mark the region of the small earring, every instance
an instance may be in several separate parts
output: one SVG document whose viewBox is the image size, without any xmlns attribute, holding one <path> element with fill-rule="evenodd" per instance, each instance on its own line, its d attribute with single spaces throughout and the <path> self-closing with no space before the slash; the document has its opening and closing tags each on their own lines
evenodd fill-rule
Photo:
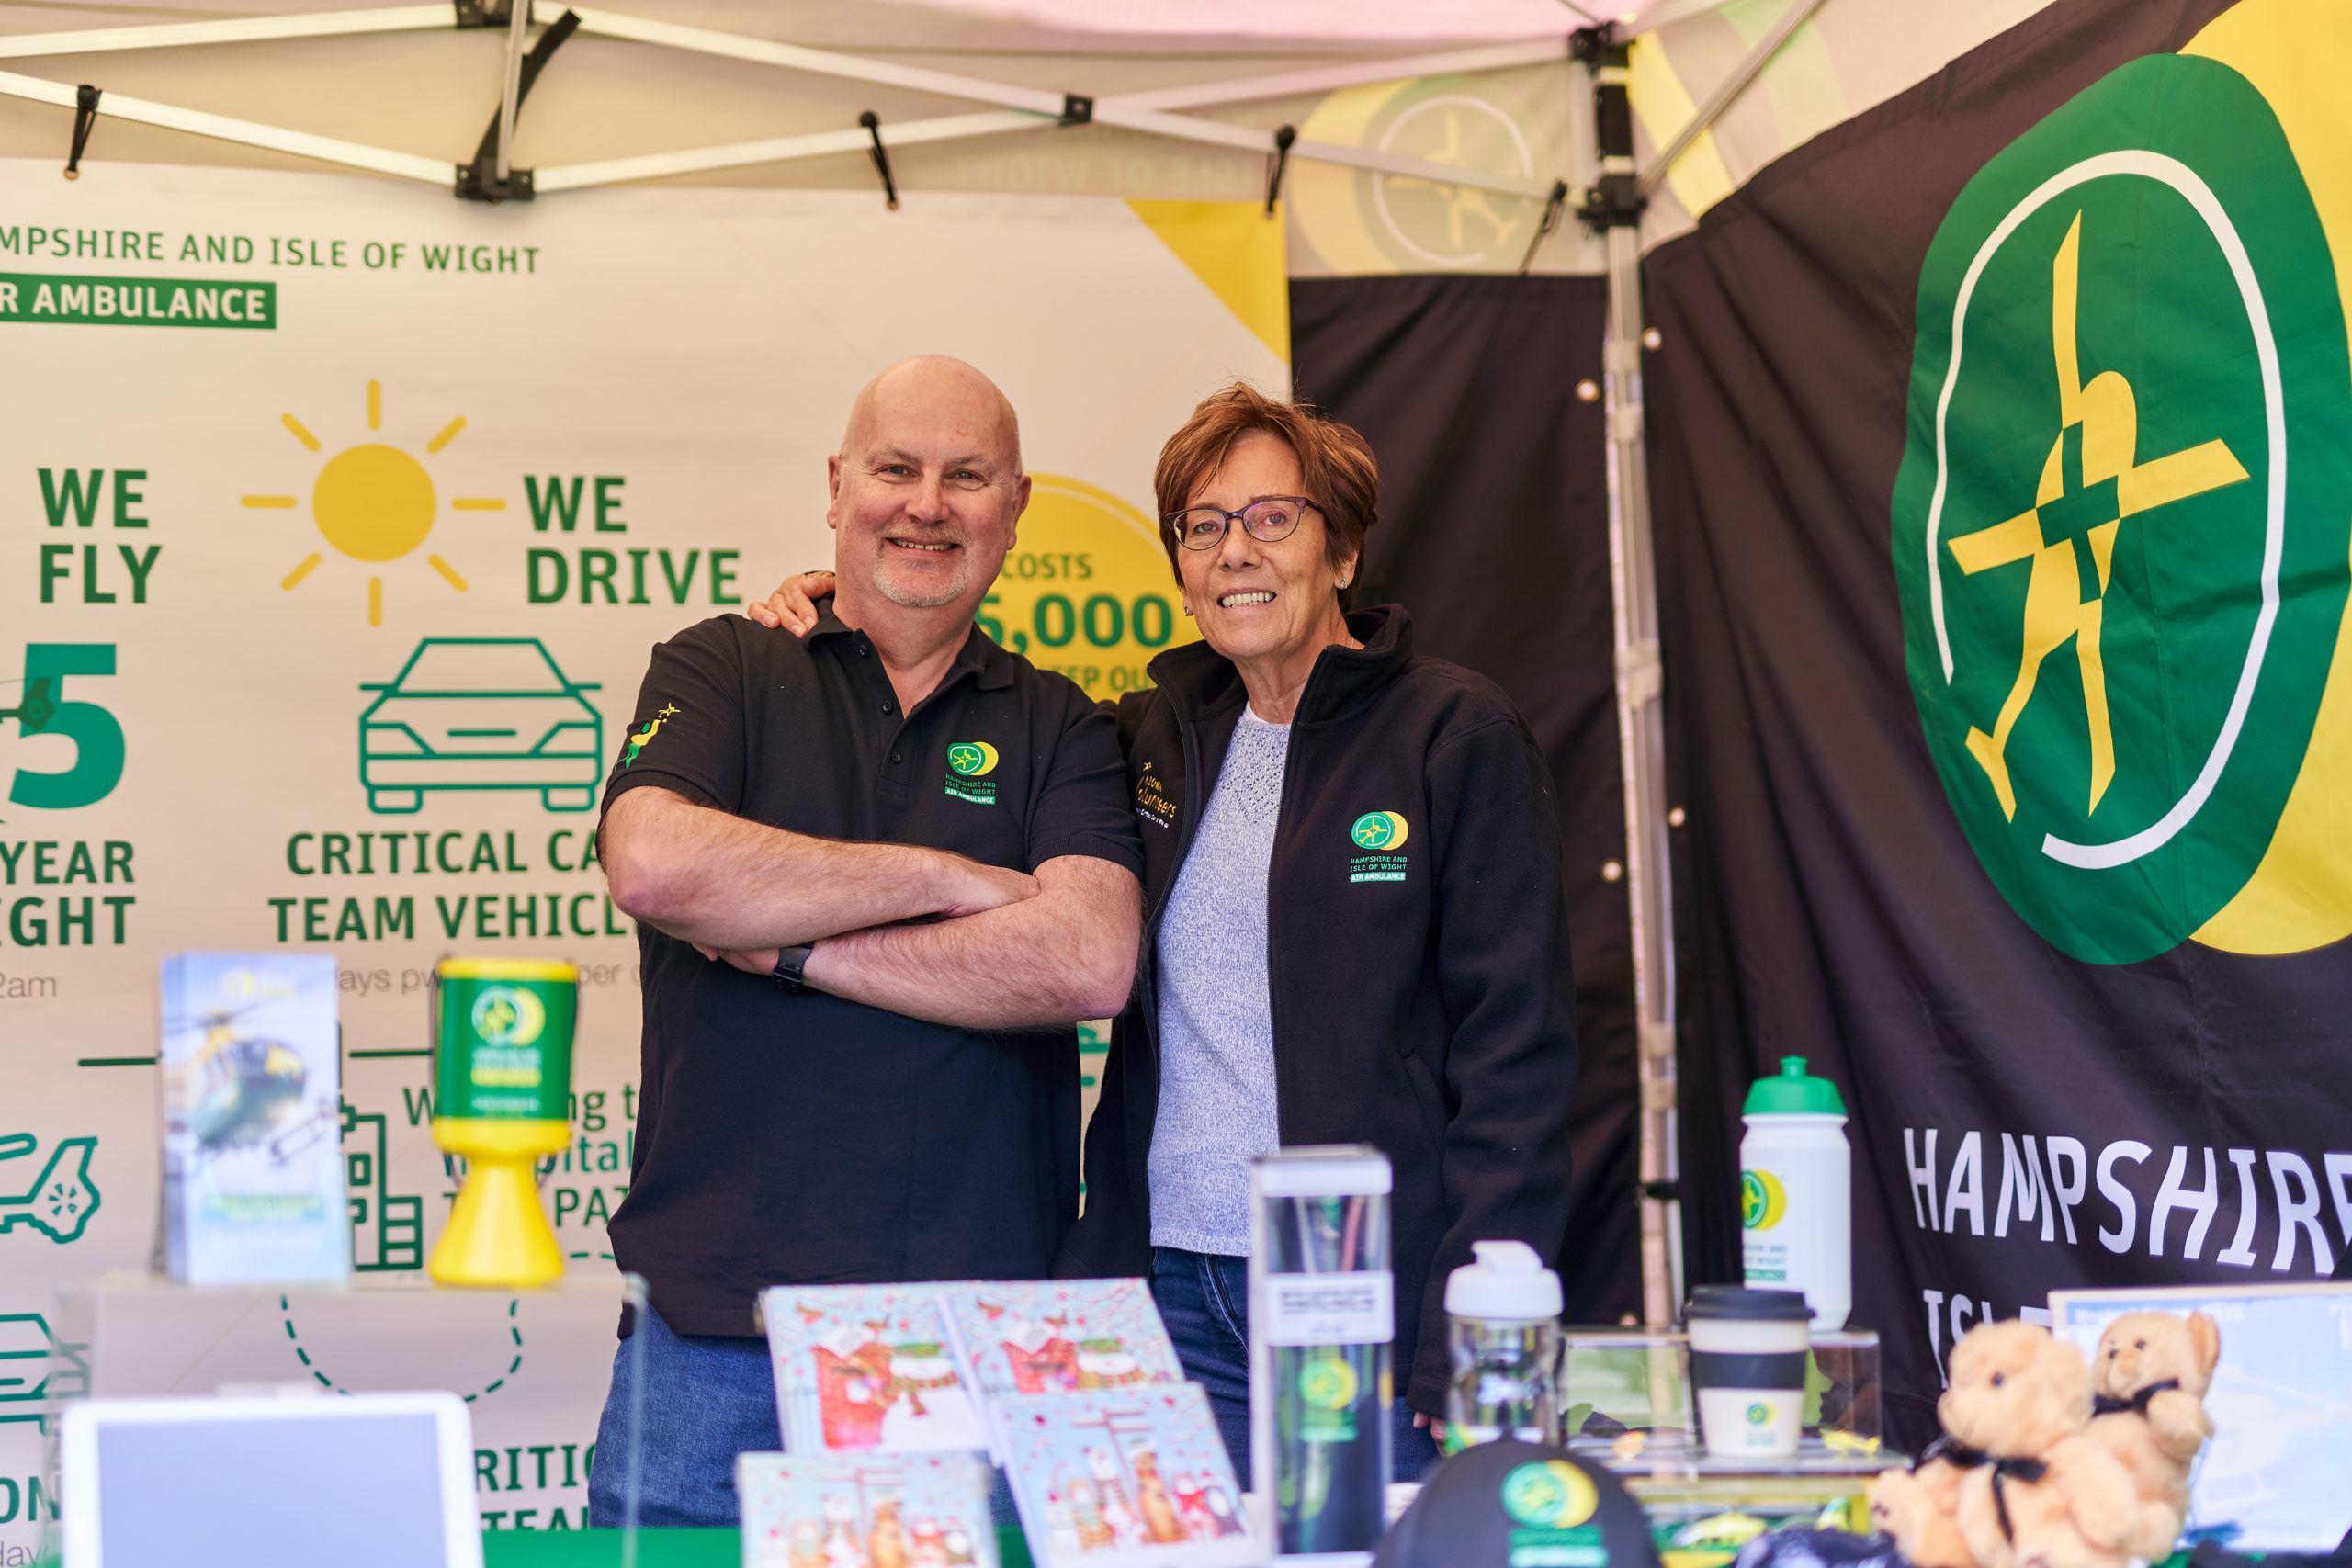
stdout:
<svg viewBox="0 0 2352 1568">
<path fill-rule="evenodd" d="M 1194 613 L 1188 600 L 1182 603 L 1182 613 L 1188 618 L 1193 617 Z"/>
</svg>

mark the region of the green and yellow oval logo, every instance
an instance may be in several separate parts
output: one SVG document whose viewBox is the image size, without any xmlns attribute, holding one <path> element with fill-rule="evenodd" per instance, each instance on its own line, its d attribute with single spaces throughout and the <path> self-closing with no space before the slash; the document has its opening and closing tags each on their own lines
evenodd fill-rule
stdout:
<svg viewBox="0 0 2352 1568">
<path fill-rule="evenodd" d="M 1770 1229 L 1776 1225 L 1786 1213 L 1787 1200 L 1784 1187 L 1770 1172 L 1757 1170 L 1743 1170 L 1741 1178 L 1741 1214 L 1744 1227 L 1749 1229 Z"/>
<path fill-rule="evenodd" d="M 1760 1427 L 1770 1424 L 1773 1414 L 1770 1405 L 1761 1402 L 1752 1404 L 1746 1408 L 1745 1418 L 1748 1426 Z"/>
<path fill-rule="evenodd" d="M 1402 847 L 1408 836 L 1409 829 L 1407 820 L 1401 814 L 1392 811 L 1374 811 L 1357 818 L 1351 829 L 1351 841 L 1360 848 L 1370 850 L 1391 850 Z"/>
<path fill-rule="evenodd" d="M 2214 27 L 2184 54 L 2134 60 L 2083 91 L 1989 161 L 1950 208 L 1921 269 L 1906 446 L 1894 494 L 1892 533 L 1911 687 L 1945 794 L 1979 863 L 2017 913 L 2059 950 L 2094 964 L 2134 963 L 2192 939 L 2241 953 L 2294 951 L 2352 932 L 2352 838 L 2315 828 L 2337 756 L 2352 758 L 2352 693 L 2330 694 L 2352 551 L 2352 378 L 2331 227 L 2352 218 L 2321 211 L 2303 175 L 2314 157 L 2346 158 L 2345 117 L 2245 32 Z"/>
<path fill-rule="evenodd" d="M 947 761 L 952 771 L 957 774 L 968 777 L 983 776 L 992 771 L 1000 760 L 998 750 L 988 742 L 960 742 L 950 744 L 947 752 Z"/>
<path fill-rule="evenodd" d="M 546 1021 L 545 1009 L 539 998 L 530 990 L 502 986 L 486 987 L 475 998 L 469 1016 L 474 1032 L 483 1043 L 499 1048 L 534 1044 L 543 1032 Z"/>
<path fill-rule="evenodd" d="M 1597 1509 L 1598 1493 L 1591 1480 L 1579 1468 L 1565 1461 L 1554 1460 L 1525 1463 L 1511 1470 L 1503 1482 L 1499 1497 L 1508 1514 L 1519 1523 L 1529 1527 L 1564 1529 L 1585 1524 Z"/>
<path fill-rule="evenodd" d="M 1360 1381 L 1356 1372 L 1344 1357 L 1335 1354 L 1312 1360 L 1301 1371 L 1299 1386 L 1300 1397 L 1310 1408 L 1328 1411 L 1345 1409 L 1354 1403 L 1360 1391 Z"/>
</svg>

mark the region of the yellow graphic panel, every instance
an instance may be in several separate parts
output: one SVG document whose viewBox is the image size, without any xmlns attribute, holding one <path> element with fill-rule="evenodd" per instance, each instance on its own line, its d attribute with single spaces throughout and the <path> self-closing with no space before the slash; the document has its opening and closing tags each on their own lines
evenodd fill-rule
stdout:
<svg viewBox="0 0 2352 1568">
<path fill-rule="evenodd" d="M 1629 101 L 1654 149 L 1663 149 L 1698 110 L 1654 33 L 1636 38 L 1629 51 Z M 1667 186 L 1694 219 L 1732 193 L 1734 184 L 1711 130 L 1698 136 L 1667 173 Z"/>
<path fill-rule="evenodd" d="M 2324 946 L 2352 934 L 2352 838 L 2345 820 L 2352 777 L 2352 605 L 2348 605 L 2302 766 L 2264 858 L 2248 884 L 2198 932 L 2194 940 L 2227 952 L 2280 954 Z M 2266 97 L 2290 145 L 2330 243 L 2347 321 L 2352 317 L 2352 98 L 2343 92 L 2339 66 L 2352 41 L 2352 11 L 2333 0 L 2245 0 L 2212 21 L 2181 52 L 2215 59 L 2245 77 Z"/>
<path fill-rule="evenodd" d="M 1173 254 L 1269 348 L 1286 362 L 1291 358 L 1284 227 L 1278 214 L 1269 217 L 1261 207 L 1250 203 L 1133 200 L 1127 204 Z"/>
</svg>

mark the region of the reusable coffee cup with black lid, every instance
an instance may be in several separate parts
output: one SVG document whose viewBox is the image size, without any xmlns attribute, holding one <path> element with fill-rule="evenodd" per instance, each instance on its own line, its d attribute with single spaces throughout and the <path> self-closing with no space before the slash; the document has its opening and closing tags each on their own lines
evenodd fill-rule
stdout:
<svg viewBox="0 0 2352 1568">
<path fill-rule="evenodd" d="M 1802 1292 L 1701 1285 L 1693 1292 L 1684 1314 L 1690 1345 L 1690 1372 L 1704 1444 L 1711 1456 L 1723 1459 L 1793 1458 L 1799 1443 L 1812 1313 Z"/>
</svg>

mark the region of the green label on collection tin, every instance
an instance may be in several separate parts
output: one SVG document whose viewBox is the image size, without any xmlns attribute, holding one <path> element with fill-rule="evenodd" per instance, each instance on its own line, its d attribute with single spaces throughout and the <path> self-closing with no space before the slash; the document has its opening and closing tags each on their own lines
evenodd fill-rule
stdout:
<svg viewBox="0 0 2352 1568">
<path fill-rule="evenodd" d="M 576 981 L 445 975 L 441 977 L 435 1079 L 435 1113 L 438 1117 L 546 1120 L 568 1120 L 571 1058 L 576 1001 Z"/>
</svg>

